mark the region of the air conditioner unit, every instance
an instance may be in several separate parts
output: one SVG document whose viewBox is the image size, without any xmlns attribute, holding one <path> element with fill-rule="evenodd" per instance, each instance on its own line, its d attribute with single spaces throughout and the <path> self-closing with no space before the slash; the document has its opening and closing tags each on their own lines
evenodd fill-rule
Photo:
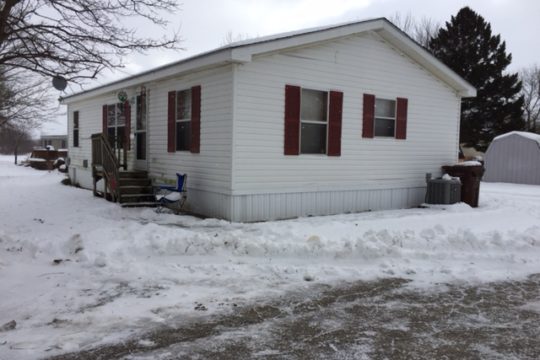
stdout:
<svg viewBox="0 0 540 360">
<path fill-rule="evenodd" d="M 431 204 L 453 204 L 461 201 L 461 183 L 459 179 L 449 179 L 449 180 L 440 178 L 442 179 L 429 179 L 427 182 L 427 186 L 426 203 Z"/>
</svg>

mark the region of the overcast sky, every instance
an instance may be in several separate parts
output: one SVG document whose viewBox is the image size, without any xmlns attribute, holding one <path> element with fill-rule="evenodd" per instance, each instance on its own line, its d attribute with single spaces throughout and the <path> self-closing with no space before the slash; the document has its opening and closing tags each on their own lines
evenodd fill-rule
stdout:
<svg viewBox="0 0 540 360">
<path fill-rule="evenodd" d="M 205 51 L 221 46 L 227 33 L 244 36 L 256 37 L 305 28 L 379 17 L 392 17 L 397 13 L 405 16 L 410 13 L 415 18 L 427 17 L 443 24 L 463 6 L 468 6 L 485 18 L 490 23 L 495 34 L 500 34 L 514 60 L 508 69 L 512 72 L 533 64 L 540 64 L 540 0 L 479 0 L 473 1 L 393 0 L 183 0 L 179 13 L 167 16 L 171 23 L 163 32 L 179 29 L 183 40 L 184 51 L 157 51 L 142 55 L 137 54 L 125 59 L 126 67 L 120 71 L 104 73 L 100 79 L 88 83 L 88 88 Z M 42 132 L 53 133 L 66 133 L 65 115 L 57 123 L 45 125 Z M 67 88 L 67 93 L 79 90 Z M 152 32 L 160 35 L 154 28 Z"/>
</svg>

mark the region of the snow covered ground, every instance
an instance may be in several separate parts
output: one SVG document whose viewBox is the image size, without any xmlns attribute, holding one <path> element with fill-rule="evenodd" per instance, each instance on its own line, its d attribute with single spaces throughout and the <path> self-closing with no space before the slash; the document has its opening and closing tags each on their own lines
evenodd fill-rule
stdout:
<svg viewBox="0 0 540 360">
<path fill-rule="evenodd" d="M 473 209 L 464 204 L 417 209 L 374 212 L 251 224 L 230 223 L 225 221 L 155 213 L 152 209 L 126 209 L 92 196 L 90 191 L 60 185 L 63 174 L 13 166 L 11 157 L 0 156 L 0 326 L 15 319 L 16 329 L 0 332 L 0 359 L 34 359 L 115 342 L 162 325 L 230 311 L 237 306 L 248 305 L 260 299 L 280 296 L 291 290 L 308 289 L 314 284 L 392 277 L 411 279 L 411 286 L 428 287 L 441 282 L 473 283 L 522 278 L 529 274 L 540 272 L 540 186 L 483 183 L 481 187 L 480 208 Z"/>
</svg>

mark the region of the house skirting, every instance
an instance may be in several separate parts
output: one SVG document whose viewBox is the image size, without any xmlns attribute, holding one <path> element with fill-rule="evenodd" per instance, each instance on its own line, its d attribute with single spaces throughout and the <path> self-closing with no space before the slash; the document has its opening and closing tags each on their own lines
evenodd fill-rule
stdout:
<svg viewBox="0 0 540 360">
<path fill-rule="evenodd" d="M 190 188 L 188 186 L 188 198 L 186 204 L 186 210 L 196 214 L 239 222 L 249 222 L 284 219 L 306 216 L 328 215 L 415 207 L 424 202 L 426 187 L 420 187 L 328 191 L 285 193 L 231 195 Z M 90 169 L 81 167 L 70 167 L 69 172 L 72 183 L 87 189 L 92 189 L 92 175 Z"/>
<path fill-rule="evenodd" d="M 293 193 L 283 193 L 240 195 L 232 196 L 230 220 L 234 221 L 247 222 L 293 218 L 303 216 L 331 215 L 336 214 L 381 210 L 409 208 L 418 206 L 424 202 L 426 187 L 412 187 L 408 188 L 385 189 L 334 191 L 325 191 Z"/>
</svg>

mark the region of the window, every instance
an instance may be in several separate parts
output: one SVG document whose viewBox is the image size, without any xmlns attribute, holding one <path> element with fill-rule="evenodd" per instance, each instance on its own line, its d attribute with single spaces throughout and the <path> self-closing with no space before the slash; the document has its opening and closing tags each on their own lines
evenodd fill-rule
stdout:
<svg viewBox="0 0 540 360">
<path fill-rule="evenodd" d="M 73 114 L 73 147 L 79 147 L 79 113 L 78 111 L 74 111 Z"/>
<path fill-rule="evenodd" d="M 191 146 L 191 119 L 192 111 L 191 107 L 192 101 L 192 93 L 190 89 L 176 92 L 176 108 L 175 125 L 176 151 L 189 151 Z"/>
<path fill-rule="evenodd" d="M 136 127 L 135 131 L 136 143 L 136 156 L 137 160 L 146 160 L 146 126 L 147 128 L 146 94 L 144 93 L 137 96 L 136 101 Z"/>
<path fill-rule="evenodd" d="M 375 101 L 375 130 L 374 135 L 378 137 L 395 137 L 396 113 L 396 101 L 394 100 L 381 99 L 377 98 Z"/>
<path fill-rule="evenodd" d="M 307 89 L 301 89 L 300 114 L 301 129 L 300 133 L 301 151 L 302 154 L 326 154 L 327 140 L 328 110 L 328 93 L 324 91 L 320 91 Z"/>
<path fill-rule="evenodd" d="M 124 106 L 122 103 L 107 105 L 107 133 L 108 137 L 111 147 L 118 149 L 122 149 L 123 147 L 125 132 L 126 117 L 124 113 Z"/>
</svg>

